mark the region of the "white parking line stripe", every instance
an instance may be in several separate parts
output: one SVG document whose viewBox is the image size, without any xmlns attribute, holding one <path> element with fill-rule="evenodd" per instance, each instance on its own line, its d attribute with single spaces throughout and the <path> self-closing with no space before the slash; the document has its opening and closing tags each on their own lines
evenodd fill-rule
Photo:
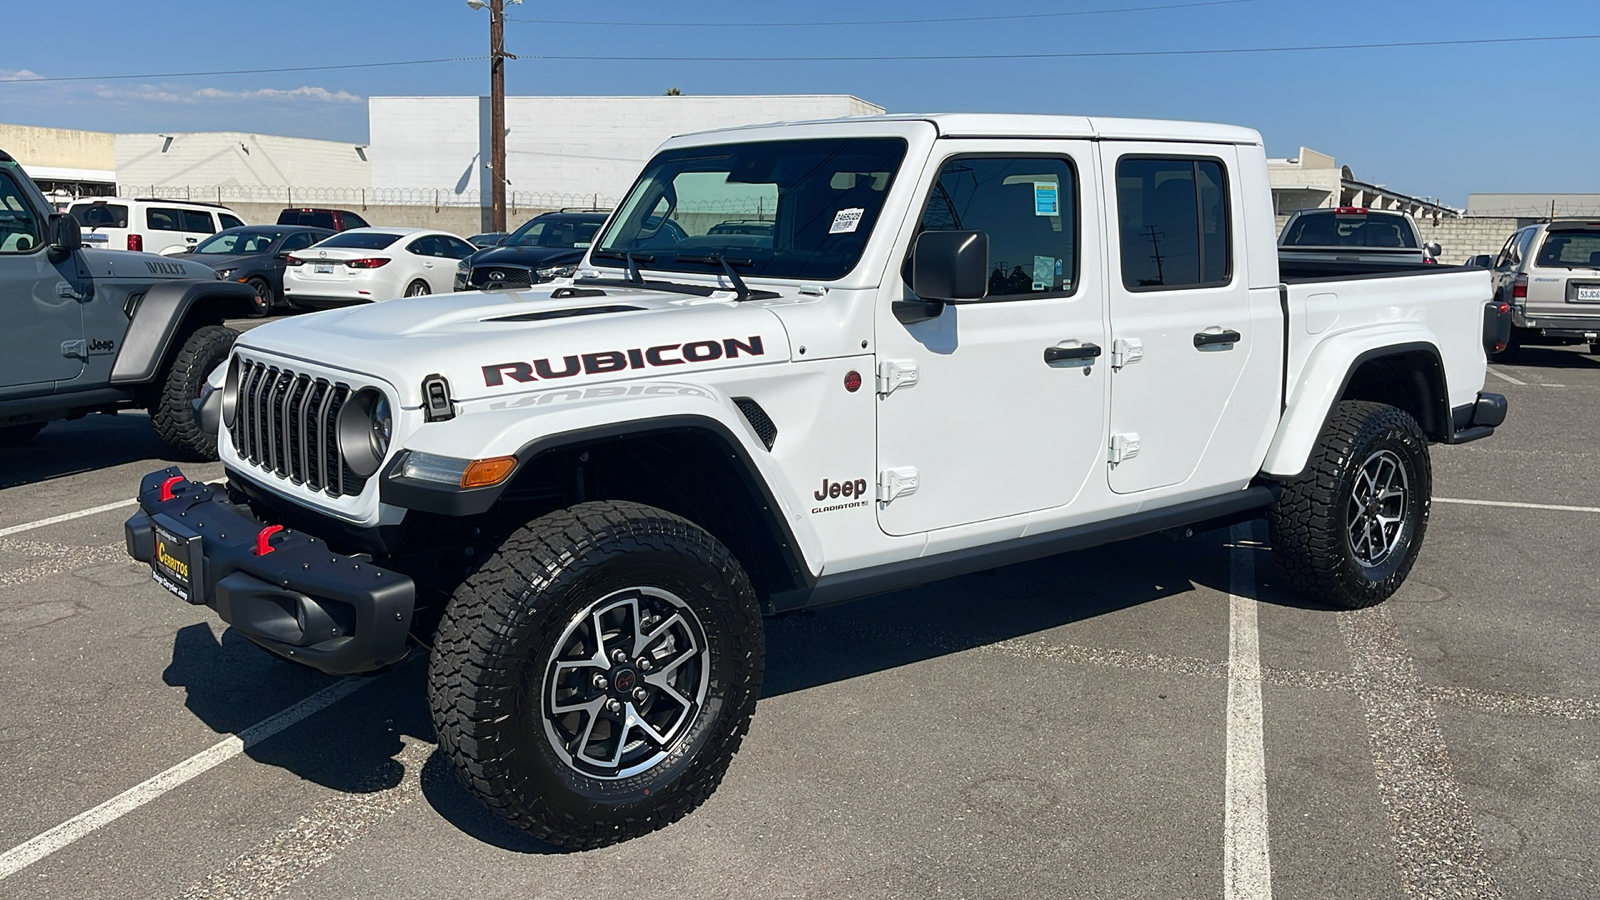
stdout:
<svg viewBox="0 0 1600 900">
<path fill-rule="evenodd" d="M 1409 897 L 1442 897 L 1498 900 L 1504 896 L 1492 873 L 1470 811 L 1455 779 L 1435 710 L 1386 607 L 1375 607 L 1336 615 L 1352 664 L 1357 696 L 1363 705 L 1372 760 L 1395 851 L 1398 870 Z"/>
<path fill-rule="evenodd" d="M 272 716 L 229 737 L 89 810 L 11 849 L 0 855 L 0 881 L 24 868 L 146 804 L 355 692 L 378 678 L 344 678 Z"/>
<path fill-rule="evenodd" d="M 1271 885 L 1261 686 L 1253 550 L 1239 545 L 1253 540 L 1253 526 L 1247 522 L 1231 528 L 1230 627 L 1228 678 L 1224 842 L 1224 899 L 1229 900 L 1271 900 Z"/>
<path fill-rule="evenodd" d="M 1501 372 L 1491 367 L 1485 367 L 1488 373 L 1514 385 L 1525 386 L 1526 382 Z"/>
<path fill-rule="evenodd" d="M 1433 497 L 1433 502 L 1437 503 L 1471 505 L 1481 506 L 1532 509 L 1552 511 L 1594 513 L 1600 513 L 1600 507 L 1559 505 L 1521 502 Z"/>
<path fill-rule="evenodd" d="M 2 538 L 59 523 L 102 513 L 134 505 L 138 502 L 137 498 L 130 498 L 124 500 L 70 513 L 60 515 L 28 523 L 0 528 L 0 538 Z"/>
</svg>

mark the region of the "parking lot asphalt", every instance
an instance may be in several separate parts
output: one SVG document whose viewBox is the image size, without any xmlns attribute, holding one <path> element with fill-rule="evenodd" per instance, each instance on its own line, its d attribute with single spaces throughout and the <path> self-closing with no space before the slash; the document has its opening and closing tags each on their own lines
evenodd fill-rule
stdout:
<svg viewBox="0 0 1600 900">
<path fill-rule="evenodd" d="M 1510 420 L 1490 441 L 1433 449 L 1436 501 L 1421 557 L 1405 588 L 1383 607 L 1352 613 L 1309 608 L 1281 586 L 1261 523 L 1175 542 L 1153 537 L 973 575 L 854 604 L 769 621 L 767 685 L 749 736 L 718 793 L 685 821 L 622 846 L 565 853 L 504 830 L 460 791 L 435 747 L 423 699 L 420 653 L 382 677 L 341 681 L 275 659 L 164 592 L 120 549 L 126 505 L 19 531 L 19 526 L 129 500 L 141 474 L 166 464 L 142 415 L 98 416 L 50 426 L 25 448 L 0 451 L 0 686 L 0 897 L 830 897 L 1319 898 L 1594 897 L 1600 891 L 1600 659 L 1592 650 L 1600 560 L 1600 459 L 1600 361 L 1573 348 L 1528 348 L 1518 365 L 1492 365 L 1489 387 L 1510 397 Z M 185 466 L 191 476 L 221 477 L 214 466 Z"/>
</svg>

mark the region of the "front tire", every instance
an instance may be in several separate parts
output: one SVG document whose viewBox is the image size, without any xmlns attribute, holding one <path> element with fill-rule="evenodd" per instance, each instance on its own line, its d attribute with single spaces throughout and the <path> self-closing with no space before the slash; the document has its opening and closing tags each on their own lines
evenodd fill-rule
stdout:
<svg viewBox="0 0 1600 900">
<path fill-rule="evenodd" d="M 239 333 L 229 328 L 213 325 L 199 328 L 187 338 L 164 375 L 160 392 L 150 410 L 152 426 L 160 439 L 167 444 L 177 459 L 211 461 L 217 460 L 217 434 L 202 430 L 195 405 L 212 370 L 225 362 Z"/>
<path fill-rule="evenodd" d="M 658 509 L 631 503 L 594 501 L 551 513 L 516 531 L 455 594 L 437 631 L 429 672 L 429 700 L 440 744 L 466 788 L 503 820 L 537 838 L 571 849 L 600 847 L 653 831 L 690 813 L 715 790 L 746 733 L 762 683 L 764 648 L 759 606 L 743 567 L 720 542 L 690 522 Z"/>
<path fill-rule="evenodd" d="M 256 292 L 255 300 L 250 310 L 250 316 L 256 318 L 268 316 L 273 306 L 273 293 L 269 283 L 264 279 L 257 277 L 252 277 L 245 283 Z"/>
<path fill-rule="evenodd" d="M 1421 547 L 1431 508 L 1431 467 L 1425 435 L 1410 414 L 1391 406 L 1367 401 L 1339 402 L 1301 475 L 1283 483 L 1279 498 L 1269 510 L 1273 554 L 1292 586 L 1309 599 L 1337 608 L 1354 609 L 1376 605 L 1391 596 L 1406 579 Z"/>
</svg>

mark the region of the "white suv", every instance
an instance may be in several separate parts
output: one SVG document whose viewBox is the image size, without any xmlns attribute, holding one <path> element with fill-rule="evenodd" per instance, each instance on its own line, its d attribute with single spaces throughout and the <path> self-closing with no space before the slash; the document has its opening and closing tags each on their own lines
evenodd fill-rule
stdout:
<svg viewBox="0 0 1600 900">
<path fill-rule="evenodd" d="M 85 246 L 107 249 L 122 249 L 170 255 L 187 251 L 206 237 L 222 230 L 248 224 L 229 208 L 216 204 L 187 201 L 140 198 L 96 198 L 74 202 L 68 211 L 80 224 Z"/>
</svg>

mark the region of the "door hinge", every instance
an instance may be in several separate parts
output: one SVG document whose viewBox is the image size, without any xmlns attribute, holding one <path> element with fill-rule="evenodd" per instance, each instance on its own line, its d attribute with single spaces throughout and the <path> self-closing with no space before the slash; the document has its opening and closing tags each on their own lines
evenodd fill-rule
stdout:
<svg viewBox="0 0 1600 900">
<path fill-rule="evenodd" d="M 1138 433 L 1124 433 L 1112 435 L 1110 449 L 1110 461 L 1113 465 L 1118 464 L 1138 456 L 1141 448 L 1141 440 Z"/>
<path fill-rule="evenodd" d="M 877 374 L 877 393 L 881 396 L 887 396 L 900 387 L 908 387 L 917 384 L 919 379 L 917 364 L 914 360 L 884 360 L 879 363 Z"/>
<path fill-rule="evenodd" d="M 1120 369 L 1143 358 L 1144 348 L 1141 339 L 1119 339 L 1113 340 L 1111 363 L 1113 369 Z"/>
<path fill-rule="evenodd" d="M 88 355 L 86 340 L 79 339 L 61 342 L 60 351 L 63 357 L 73 358 L 86 359 Z"/>
<path fill-rule="evenodd" d="M 901 467 L 882 470 L 878 477 L 878 501 L 886 503 L 898 497 L 915 493 L 918 487 L 918 473 L 915 467 Z"/>
</svg>

